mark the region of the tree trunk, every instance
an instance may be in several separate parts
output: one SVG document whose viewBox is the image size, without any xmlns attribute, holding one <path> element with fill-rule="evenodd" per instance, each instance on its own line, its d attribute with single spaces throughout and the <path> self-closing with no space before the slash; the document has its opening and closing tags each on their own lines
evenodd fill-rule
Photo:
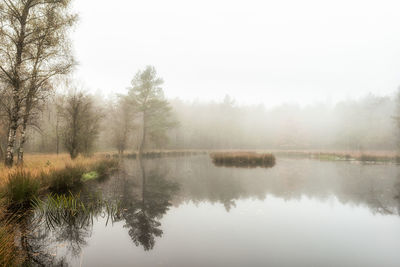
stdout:
<svg viewBox="0 0 400 267">
<path fill-rule="evenodd" d="M 18 123 L 20 118 L 20 92 L 22 88 L 22 83 L 20 76 L 21 72 L 22 58 L 25 46 L 24 42 L 25 40 L 26 23 L 29 12 L 29 5 L 26 5 L 23 10 L 20 21 L 21 25 L 18 41 L 15 45 L 16 45 L 16 53 L 15 64 L 14 77 L 12 82 L 13 88 L 13 98 L 14 106 L 12 112 L 7 144 L 7 151 L 6 155 L 5 164 L 8 167 L 12 167 L 14 162 L 14 148 L 16 139 L 16 135 L 18 127 Z"/>
<path fill-rule="evenodd" d="M 57 113 L 56 128 L 56 152 L 58 156 L 59 154 L 59 138 L 60 140 L 59 135 L 59 118 Z"/>
<path fill-rule="evenodd" d="M 70 156 L 72 160 L 76 158 L 77 158 L 78 154 L 78 151 L 75 145 L 74 146 L 71 150 L 70 155 Z"/>
<path fill-rule="evenodd" d="M 18 158 L 17 165 L 19 166 L 23 166 L 24 162 L 24 145 L 26 141 L 26 134 L 27 120 L 25 117 L 24 119 L 21 132 L 21 137 L 20 144 L 18 150 Z"/>
<path fill-rule="evenodd" d="M 146 192 L 146 175 L 142 160 L 139 156 L 138 163 L 139 161 L 139 167 L 141 172 L 142 178 L 142 201 L 143 207 L 145 206 Z"/>
<path fill-rule="evenodd" d="M 146 125 L 145 114 L 143 114 L 143 125 L 142 134 L 142 138 L 139 148 L 139 158 L 140 156 L 141 158 L 142 154 L 144 147 L 146 139 Z"/>
<path fill-rule="evenodd" d="M 14 148 L 16 139 L 16 135 L 18 127 L 18 116 L 13 116 L 10 127 L 8 136 L 7 145 L 6 156 L 5 161 L 5 165 L 8 167 L 12 167 L 14 162 Z"/>
<path fill-rule="evenodd" d="M 0 142 L 0 160 L 3 160 L 4 156 L 4 152 L 2 144 Z"/>
</svg>

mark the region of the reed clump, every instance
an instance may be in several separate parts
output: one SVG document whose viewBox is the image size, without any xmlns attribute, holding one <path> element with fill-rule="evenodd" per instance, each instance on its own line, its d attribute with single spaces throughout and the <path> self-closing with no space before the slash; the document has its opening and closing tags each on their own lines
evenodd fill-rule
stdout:
<svg viewBox="0 0 400 267">
<path fill-rule="evenodd" d="M 358 160 L 364 162 L 389 162 L 400 163 L 400 156 L 379 155 L 369 154 L 362 154 L 359 156 L 355 158 Z"/>
<path fill-rule="evenodd" d="M 79 187 L 82 183 L 82 176 L 86 173 L 88 168 L 82 165 L 79 164 L 75 165 L 68 165 L 63 169 L 50 171 L 49 173 L 43 175 L 43 179 L 48 185 L 50 191 L 59 193 L 66 192 L 72 189 Z"/>
<path fill-rule="evenodd" d="M 8 181 L 4 189 L 3 194 L 7 202 L 7 207 L 16 209 L 29 206 L 32 199 L 36 197 L 39 193 L 40 187 L 41 185 L 40 180 L 36 179 L 28 172 L 19 168 L 18 170 L 9 174 Z"/>
<path fill-rule="evenodd" d="M 115 171 L 118 170 L 119 166 L 119 164 L 118 160 L 112 159 L 106 159 L 108 160 L 103 160 L 98 162 L 94 164 L 93 170 L 96 171 L 99 179 L 103 179 L 107 177 L 109 177 L 110 174 Z"/>
<path fill-rule="evenodd" d="M 400 163 L 400 156 L 394 151 L 368 151 L 364 152 L 356 151 L 311 151 L 289 150 L 287 151 L 279 150 L 274 152 L 277 156 L 307 158 L 322 160 L 331 161 L 351 161 L 371 163 Z"/>
<path fill-rule="evenodd" d="M 268 153 L 244 152 L 216 152 L 209 154 L 213 162 L 216 166 L 239 167 L 260 167 L 269 168 L 274 166 L 276 162 L 275 155 Z"/>
</svg>

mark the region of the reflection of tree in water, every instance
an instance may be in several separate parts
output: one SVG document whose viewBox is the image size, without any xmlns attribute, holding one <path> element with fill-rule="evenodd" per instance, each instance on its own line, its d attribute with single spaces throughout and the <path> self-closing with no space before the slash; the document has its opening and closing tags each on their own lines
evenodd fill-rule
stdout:
<svg viewBox="0 0 400 267">
<path fill-rule="evenodd" d="M 264 199 L 268 195 L 291 200 L 305 196 L 323 201 L 333 196 L 342 204 L 365 205 L 375 214 L 400 214 L 400 183 L 399 168 L 395 166 L 375 166 L 312 161 L 288 160 L 286 164 L 267 171 L 259 169 L 244 170 L 216 168 L 208 163 L 210 159 L 200 157 L 187 159 L 171 159 L 149 160 L 132 162 L 126 162 L 135 170 L 139 170 L 140 175 L 124 175 L 120 178 L 110 179 L 110 183 L 101 188 L 94 189 L 107 193 L 107 198 L 120 200 L 120 210 L 116 220 L 123 221 L 129 235 L 136 246 L 141 246 L 146 250 L 152 250 L 158 237 L 163 235 L 160 220 L 172 205 L 172 198 L 177 205 L 184 201 L 222 203 L 228 212 L 235 204 L 235 200 L 250 198 Z M 70 217 L 64 215 L 63 220 L 48 222 L 42 220 L 38 226 L 29 221 L 29 229 L 33 229 L 21 242 L 28 255 L 28 266 L 65 266 L 65 258 L 56 258 L 50 244 L 64 245 L 70 254 L 76 256 L 80 254 L 92 232 L 92 221 L 88 219 L 102 215 L 105 206 L 100 206 L 91 214 L 80 213 Z M 141 179 L 139 183 L 135 178 Z"/>
<path fill-rule="evenodd" d="M 397 177 L 397 181 L 395 185 L 394 186 L 395 192 L 396 192 L 394 197 L 397 203 L 396 211 L 399 216 L 400 214 L 400 173 Z"/>
<path fill-rule="evenodd" d="M 83 198 L 71 194 L 70 196 L 60 195 L 54 195 L 50 196 L 45 200 L 38 200 L 33 216 L 29 220 L 29 230 L 23 238 L 22 246 L 26 252 L 28 265 L 47 266 L 66 266 L 65 257 L 58 259 L 56 253 L 58 247 L 65 247 L 66 251 L 74 257 L 78 257 L 81 253 L 83 247 L 87 245 L 87 239 L 91 236 L 93 224 L 93 218 L 98 216 L 103 213 L 105 203 L 98 196 Z M 71 206 L 65 203 L 76 203 Z M 114 213 L 115 209 L 110 212 Z"/>
<path fill-rule="evenodd" d="M 114 222 L 123 220 L 125 223 L 124 227 L 129 228 L 128 233 L 132 240 L 137 246 L 141 245 L 146 250 L 150 250 L 155 246 L 155 237 L 161 237 L 163 232 L 159 221 L 172 205 L 170 201 L 179 188 L 178 184 L 165 179 L 165 173 L 156 168 L 147 171 L 144 167 L 142 162 L 138 160 L 142 185 L 139 197 L 134 194 L 135 183 L 131 179 L 115 180 L 119 185 L 116 191 L 109 196 L 114 200 L 118 195 L 120 205 L 107 205 L 114 202 L 106 201 L 101 195 L 95 194 L 88 187 L 82 198 L 80 195 L 72 196 L 84 204 L 85 208 L 77 211 L 59 206 L 52 207 L 52 197 L 42 201 L 43 209 L 38 208 L 20 224 L 21 229 L 28 229 L 21 239 L 21 245 L 25 252 L 27 266 L 67 266 L 67 254 L 75 258 L 79 257 L 83 247 L 87 245 L 87 240 L 91 237 L 93 226 L 93 219 L 100 216 L 110 218 Z M 63 257 L 57 256 L 57 250 L 60 246 L 68 253 Z M 96 188 L 107 192 L 108 188 Z M 61 195 L 53 195 L 55 199 Z"/>
<path fill-rule="evenodd" d="M 41 227 L 41 223 L 29 216 L 29 215 L 22 218 L 18 225 L 21 232 L 21 249 L 24 255 L 24 262 L 23 266 L 68 266 L 68 264 L 65 257 L 57 258 L 55 252 L 49 249 L 48 244 L 53 242 L 52 236 L 50 231 L 44 227 Z"/>
<path fill-rule="evenodd" d="M 373 214 L 400 214 L 400 177 L 396 178 L 400 168 L 395 165 L 386 165 L 376 164 L 372 165 L 343 162 L 324 162 L 315 160 L 297 159 L 280 159 L 274 169 L 252 169 L 216 168 L 207 157 L 194 157 L 185 159 L 164 159 L 164 163 L 172 167 L 171 177 L 181 185 L 179 196 L 175 203 L 177 204 L 181 201 L 190 201 L 196 203 L 207 202 L 223 204 L 227 211 L 234 207 L 237 200 L 244 199 L 258 199 L 263 201 L 266 197 L 271 196 L 286 200 L 299 201 L 303 198 L 311 198 L 323 202 L 335 199 L 342 204 L 347 205 L 366 206 Z"/>
<path fill-rule="evenodd" d="M 125 189 L 122 206 L 122 216 L 125 221 L 125 227 L 129 228 L 128 232 L 132 240 L 137 246 L 142 245 L 145 250 L 151 250 L 155 244 L 155 237 L 162 237 L 163 232 L 160 228 L 161 224 L 159 220 L 168 210 L 172 204 L 170 202 L 173 195 L 178 191 L 179 185 L 164 179 L 164 175 L 156 169 L 152 169 L 147 174 L 143 164 L 142 160 L 139 160 L 139 165 L 141 172 L 142 184 L 141 199 L 133 202 L 132 197 Z"/>
<path fill-rule="evenodd" d="M 58 243 L 63 243 L 67 245 L 68 250 L 72 255 L 76 257 L 80 255 L 83 247 L 87 245 L 87 239 L 91 236 L 92 230 L 92 225 L 90 224 L 81 225 L 78 223 L 66 223 L 62 225 L 53 230 L 56 235 L 55 238 Z"/>
</svg>

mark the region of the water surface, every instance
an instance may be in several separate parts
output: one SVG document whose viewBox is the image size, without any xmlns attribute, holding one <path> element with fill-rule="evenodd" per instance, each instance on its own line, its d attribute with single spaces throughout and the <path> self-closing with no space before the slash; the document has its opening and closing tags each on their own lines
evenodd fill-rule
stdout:
<svg viewBox="0 0 400 267">
<path fill-rule="evenodd" d="M 314 160 L 278 158 L 276 166 L 270 169 L 258 169 L 215 167 L 207 156 L 188 157 L 145 160 L 141 163 L 135 160 L 125 160 L 121 171 L 103 182 L 91 181 L 84 188 L 82 194 L 93 194 L 100 191 L 102 199 L 118 201 L 121 212 L 111 220 L 104 208 L 92 216 L 93 221 L 82 223 L 78 219 L 50 226 L 43 222 L 35 224 L 35 231 L 29 239 L 32 250 L 36 250 L 37 260 L 53 264 L 66 264 L 73 266 L 275 266 L 400 266 L 400 219 L 399 215 L 400 201 L 400 168 L 395 165 L 367 165 L 345 162 L 326 162 Z"/>
</svg>

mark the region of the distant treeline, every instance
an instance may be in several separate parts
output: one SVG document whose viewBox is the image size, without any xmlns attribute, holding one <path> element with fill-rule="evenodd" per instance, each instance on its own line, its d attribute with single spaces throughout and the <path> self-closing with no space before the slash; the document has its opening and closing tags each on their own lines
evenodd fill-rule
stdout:
<svg viewBox="0 0 400 267">
<path fill-rule="evenodd" d="M 200 103 L 196 102 L 187 102 L 176 99 L 170 101 L 172 108 L 172 118 L 178 123 L 176 127 L 170 128 L 164 136 L 164 131 L 154 132 L 146 142 L 148 149 L 286 149 L 345 150 L 361 151 L 376 150 L 396 150 L 398 146 L 399 134 L 397 121 L 398 103 L 397 97 L 384 97 L 369 95 L 357 100 L 349 100 L 340 102 L 334 105 L 316 104 L 303 107 L 292 104 L 286 104 L 271 108 L 262 105 L 252 106 L 239 106 L 229 95 L 221 102 Z M 128 110 L 129 106 L 120 101 L 120 97 L 109 99 L 94 95 L 89 95 L 97 113 L 102 115 L 98 136 L 94 145 L 94 150 L 138 150 L 142 138 L 140 121 Z M 57 128 L 59 118 L 57 114 L 57 101 L 62 101 L 60 96 L 55 96 L 52 101 L 48 101 L 34 124 L 29 128 L 30 132 L 26 147 L 29 152 L 56 152 L 60 132 Z M 120 141 L 124 141 L 123 147 Z"/>
<path fill-rule="evenodd" d="M 170 146 L 175 148 L 206 149 L 282 149 L 353 150 L 361 151 L 370 150 L 397 150 L 399 142 L 398 119 L 398 96 L 388 97 L 375 96 L 371 94 L 359 99 L 343 101 L 333 105 L 321 104 L 314 104 L 303 107 L 293 104 L 285 104 L 271 108 L 262 105 L 248 106 L 239 106 L 228 95 L 223 102 L 200 103 L 196 102 L 189 103 L 178 100 L 172 101 L 172 105 L 181 127 L 171 133 L 171 141 Z"/>
</svg>

